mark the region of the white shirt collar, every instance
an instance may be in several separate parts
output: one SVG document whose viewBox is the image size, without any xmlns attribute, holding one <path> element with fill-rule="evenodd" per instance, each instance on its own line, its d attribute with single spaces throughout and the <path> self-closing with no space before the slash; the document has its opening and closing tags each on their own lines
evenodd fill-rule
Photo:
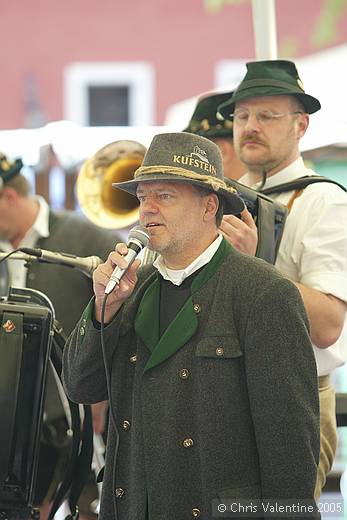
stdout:
<svg viewBox="0 0 347 520">
<path fill-rule="evenodd" d="M 167 268 L 164 263 L 163 257 L 160 254 L 157 259 L 154 261 L 153 266 L 157 268 L 157 269 L 164 279 L 171 281 L 175 285 L 179 286 L 186 278 L 205 265 L 210 261 L 218 249 L 222 241 L 223 237 L 220 233 L 218 236 L 208 248 L 200 255 L 188 266 L 184 269 L 180 270 L 175 270 Z"/>
<path fill-rule="evenodd" d="M 268 177 L 265 184 L 264 188 L 268 188 L 276 186 L 280 184 L 292 181 L 305 175 L 315 175 L 315 172 L 307 168 L 306 167 L 303 160 L 300 155 L 296 160 L 289 165 L 272 176 Z M 253 188 L 259 187 L 260 181 L 252 185 L 250 183 L 250 176 L 248 172 L 239 179 L 239 182 L 247 186 L 251 186 Z"/>
<path fill-rule="evenodd" d="M 39 204 L 39 212 L 35 221 L 32 227 L 37 233 L 39 238 L 45 238 L 50 235 L 49 230 L 49 207 L 47 203 L 43 197 L 37 195 L 36 199 Z"/>
</svg>

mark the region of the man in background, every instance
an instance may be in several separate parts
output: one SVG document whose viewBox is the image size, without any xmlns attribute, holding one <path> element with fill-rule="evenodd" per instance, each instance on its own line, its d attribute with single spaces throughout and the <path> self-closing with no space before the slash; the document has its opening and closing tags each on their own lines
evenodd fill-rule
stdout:
<svg viewBox="0 0 347 520">
<path fill-rule="evenodd" d="M 217 144 L 221 151 L 223 160 L 223 173 L 225 177 L 237 181 L 245 172 L 245 167 L 235 153 L 233 141 L 233 122 L 218 116 L 218 107 L 232 96 L 232 92 L 226 92 L 222 93 L 214 93 L 203 96 L 199 99 L 187 128 L 183 132 L 189 132 L 206 138 Z M 242 212 L 239 219 L 236 215 L 224 215 L 220 227 L 220 231 L 227 236 L 233 236 L 233 245 L 242 252 L 254 255 L 256 251 L 257 243 L 257 229 L 250 212 L 245 208 Z"/>
<path fill-rule="evenodd" d="M 233 141 L 233 122 L 228 120 L 218 119 L 217 115 L 218 107 L 228 99 L 230 99 L 232 92 L 227 92 L 223 93 L 214 93 L 200 97 L 187 127 L 182 131 L 193 133 L 207 138 L 217 144 L 221 151 L 223 159 L 223 166 L 224 176 L 237 181 L 245 172 L 245 168 L 242 162 L 238 158 L 234 150 Z"/>
<path fill-rule="evenodd" d="M 295 181 L 304 176 L 311 176 L 315 173 L 306 167 L 300 154 L 299 143 L 309 126 L 309 115 L 321 109 L 319 101 L 305 92 L 294 63 L 282 60 L 248 62 L 246 75 L 230 99 L 217 108 L 225 119 L 233 120 L 234 142 L 236 153 L 247 169 L 247 173 L 239 181 L 257 189 L 261 184 L 264 189 L 278 187 L 278 191 L 273 196 L 288 207 L 289 211 L 275 266 L 285 276 L 293 281 L 301 293 L 310 322 L 310 333 L 318 370 L 321 424 L 321 451 L 315 497 L 319 497 L 334 459 L 337 440 L 335 410 L 335 394 L 330 382 L 329 375 L 333 369 L 344 364 L 347 357 L 346 303 L 347 299 L 347 194 L 335 184 L 321 182 L 309 185 L 304 189 L 293 189 L 282 192 L 281 184 Z M 234 242 L 233 229 L 228 229 L 229 239 Z"/>
<path fill-rule="evenodd" d="M 42 197 L 32 196 L 30 186 L 25 176 L 21 174 L 22 164 L 21 159 L 12 162 L 0 153 L 0 250 L 7 253 L 21 247 L 34 247 L 59 252 L 64 252 L 83 257 L 95 255 L 104 260 L 119 239 L 117 233 L 104 230 L 90 223 L 71 211 L 53 211 Z M 27 268 L 21 260 L 7 260 L 7 277 L 2 268 L 2 295 L 8 294 L 4 281 L 8 277 L 7 284 L 16 287 L 29 287 L 43 292 L 53 303 L 56 318 L 63 328 L 65 335 L 69 335 L 78 320 L 82 310 L 93 295 L 92 280 L 78 270 L 58 265 L 34 263 Z M 41 518 L 45 518 L 50 501 L 59 481 L 64 475 L 61 466 L 64 462 L 62 458 L 56 463 L 56 450 L 63 452 L 69 446 L 68 428 L 64 412 L 52 371 L 48 371 L 45 410 L 45 423 L 50 434 L 50 439 L 44 438 L 41 444 L 42 451 L 39 462 L 36 495 L 37 504 L 46 504 L 41 509 Z M 92 408 L 94 432 L 100 434 L 104 428 L 105 404 L 98 404 Z M 89 505 L 83 504 L 82 509 L 87 510 Z"/>
</svg>

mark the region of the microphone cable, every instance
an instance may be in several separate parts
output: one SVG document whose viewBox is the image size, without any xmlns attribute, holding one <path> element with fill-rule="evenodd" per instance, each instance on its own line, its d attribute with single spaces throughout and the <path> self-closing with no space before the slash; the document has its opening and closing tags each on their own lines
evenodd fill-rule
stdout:
<svg viewBox="0 0 347 520">
<path fill-rule="evenodd" d="M 107 358 L 106 354 L 106 350 L 104 333 L 105 325 L 105 312 L 107 300 L 109 294 L 105 294 L 102 304 L 101 316 L 100 327 L 100 334 L 102 353 L 106 379 L 106 384 L 108 396 L 109 404 L 109 416 L 115 432 L 116 441 L 114 451 L 114 468 L 116 468 L 118 451 L 119 449 L 119 433 L 117 425 L 117 419 L 116 414 L 112 405 L 111 385 L 111 381 L 110 376 L 111 370 L 109 370 Z M 118 518 L 118 514 L 117 501 L 113 500 L 114 505 L 116 514 L 115 520 Z"/>
<path fill-rule="evenodd" d="M 21 252 L 21 248 L 18 248 L 10 252 L 6 255 L 0 259 L 0 263 L 4 262 L 6 260 L 12 255 L 15 253 L 20 252 Z M 24 260 L 26 261 L 27 260 L 23 259 Z"/>
<path fill-rule="evenodd" d="M 128 252 L 124 259 L 128 259 L 128 267 L 124 269 L 115 268 L 106 287 L 102 304 L 100 322 L 100 336 L 102 353 L 105 372 L 106 384 L 109 403 L 109 416 L 115 432 L 114 465 L 114 469 L 116 466 L 120 440 L 119 431 L 117 425 L 117 418 L 116 413 L 112 405 L 111 384 L 111 366 L 109 370 L 106 352 L 105 337 L 105 312 L 108 295 L 117 288 L 120 280 L 128 268 L 132 263 L 140 251 L 148 244 L 149 236 L 146 229 L 139 225 L 130 230 L 127 244 Z M 117 520 L 118 516 L 118 505 L 116 500 L 113 500 Z M 122 309 L 120 308 L 117 312 L 118 312 Z"/>
</svg>

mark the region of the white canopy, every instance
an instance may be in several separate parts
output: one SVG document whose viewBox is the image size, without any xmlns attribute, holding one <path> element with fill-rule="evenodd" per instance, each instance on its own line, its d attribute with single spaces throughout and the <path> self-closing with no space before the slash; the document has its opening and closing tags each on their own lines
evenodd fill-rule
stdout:
<svg viewBox="0 0 347 520">
<path fill-rule="evenodd" d="M 347 147 L 347 110 L 346 106 L 347 76 L 344 72 L 344 67 L 347 62 L 347 44 L 337 47 L 325 50 L 319 53 L 295 60 L 301 78 L 306 92 L 318 98 L 322 105 L 322 109 L 310 117 L 310 128 L 300 143 L 303 151 L 333 144 L 340 144 Z M 245 73 L 245 63 L 252 60 L 223 60 L 216 64 L 215 77 L 216 92 L 232 90 L 236 88 Z M 197 95 L 170 106 L 167 111 L 165 124 L 176 129 L 183 129 L 187 124 L 192 114 L 197 101 L 201 94 L 197 92 Z"/>
</svg>

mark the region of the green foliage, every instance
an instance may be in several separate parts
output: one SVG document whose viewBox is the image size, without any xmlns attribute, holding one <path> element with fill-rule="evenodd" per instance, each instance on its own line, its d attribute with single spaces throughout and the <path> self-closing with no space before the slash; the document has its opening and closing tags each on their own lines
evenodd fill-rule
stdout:
<svg viewBox="0 0 347 520">
<path fill-rule="evenodd" d="M 297 56 L 299 52 L 299 41 L 297 37 L 293 35 L 289 35 L 289 36 L 284 37 L 280 40 L 278 48 L 278 55 L 279 59 L 293 59 L 293 57 Z"/>
<path fill-rule="evenodd" d="M 218 12 L 222 9 L 227 5 L 236 5 L 250 2 L 250 0 L 203 0 L 204 9 L 209 13 L 213 14 Z"/>
<path fill-rule="evenodd" d="M 327 46 L 335 43 L 339 35 L 338 32 L 338 25 L 341 19 L 343 12 L 347 6 L 347 0 L 324 0 L 323 5 L 316 22 L 311 38 L 312 45 L 319 48 Z"/>
</svg>

